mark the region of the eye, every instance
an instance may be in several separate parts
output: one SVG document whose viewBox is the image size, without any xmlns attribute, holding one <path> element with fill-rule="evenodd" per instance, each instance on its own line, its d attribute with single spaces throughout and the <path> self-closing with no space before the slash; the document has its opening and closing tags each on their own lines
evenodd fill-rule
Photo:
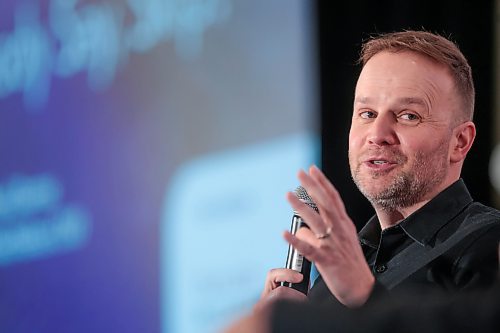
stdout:
<svg viewBox="0 0 500 333">
<path fill-rule="evenodd" d="M 420 121 L 420 117 L 416 114 L 412 113 L 403 113 L 398 116 L 398 118 L 404 122 L 415 123 Z"/>
<path fill-rule="evenodd" d="M 372 111 L 363 111 L 359 113 L 360 118 L 367 119 L 369 119 L 376 118 L 376 114 Z"/>
</svg>

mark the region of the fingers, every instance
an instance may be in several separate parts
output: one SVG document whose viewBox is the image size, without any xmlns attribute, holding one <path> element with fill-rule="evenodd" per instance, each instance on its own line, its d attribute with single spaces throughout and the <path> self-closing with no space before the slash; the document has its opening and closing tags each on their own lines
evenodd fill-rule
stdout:
<svg viewBox="0 0 500 333">
<path fill-rule="evenodd" d="M 307 228 L 301 227 L 303 228 L 299 228 L 295 234 L 295 235 L 298 239 L 306 242 L 314 246 L 315 247 L 319 247 L 321 243 L 321 240 L 317 238 L 317 237 L 314 232 Z"/>
<path fill-rule="evenodd" d="M 294 194 L 288 191 L 287 195 L 287 199 L 293 208 L 302 218 L 305 222 L 311 229 L 314 233 L 318 234 L 319 233 L 323 233 L 326 229 L 323 223 L 319 214 L 312 208 L 297 198 L 298 197 Z"/>
<path fill-rule="evenodd" d="M 319 208 L 319 214 L 302 202 L 295 195 L 288 193 L 287 198 L 291 205 L 309 226 L 310 230 L 301 228 L 295 236 L 288 232 L 284 232 L 284 238 L 302 255 L 315 263 L 327 286 L 332 293 L 342 303 L 349 306 L 364 303 L 371 290 L 374 282 L 374 278 L 365 259 L 360 245 L 355 227 L 346 212 L 344 204 L 337 190 L 320 170 L 313 165 L 308 172 L 301 171 L 297 174 L 301 184 Z"/>
<path fill-rule="evenodd" d="M 340 216 L 337 217 L 340 218 L 341 217 L 339 213 L 341 213 L 346 209 L 344 209 L 342 200 L 338 192 L 326 177 L 320 170 L 313 166 L 310 169 L 309 175 L 303 172 L 302 179 L 308 182 L 308 188 L 305 190 L 309 190 L 313 193 L 311 195 L 313 199 L 318 201 L 318 205 L 323 208 L 323 211 L 333 211 Z"/>
<path fill-rule="evenodd" d="M 303 275 L 296 271 L 289 269 L 281 268 L 273 269 L 269 271 L 267 275 L 263 293 L 262 292 L 262 297 L 266 296 L 273 290 L 277 288 L 281 285 L 281 282 L 287 282 L 298 283 L 303 280 Z"/>
<path fill-rule="evenodd" d="M 320 250 L 307 241 L 299 239 L 299 238 L 287 231 L 283 235 L 286 241 L 290 244 L 300 253 L 304 256 L 310 261 L 316 262 L 321 260 Z"/>
<path fill-rule="evenodd" d="M 281 268 L 277 268 L 279 269 L 272 269 L 268 274 L 267 280 L 271 281 L 274 283 L 278 284 L 281 282 L 291 282 L 296 283 L 301 282 L 303 278 L 302 274 L 296 271 L 289 269 Z"/>
<path fill-rule="evenodd" d="M 318 206 L 320 212 L 326 207 L 330 204 L 327 199 L 327 194 L 324 189 L 322 185 L 303 170 L 300 170 L 297 176 L 301 184 L 306 190 L 313 200 Z"/>
<path fill-rule="evenodd" d="M 346 215 L 345 206 L 342 200 L 338 191 L 319 168 L 315 165 L 310 167 L 309 172 L 310 176 L 318 182 L 323 188 L 327 195 L 334 199 L 338 209 L 342 210 L 342 212 Z"/>
<path fill-rule="evenodd" d="M 298 177 L 302 185 L 317 205 L 326 227 L 321 229 L 318 233 L 323 233 L 326 228 L 331 227 L 334 229 L 338 228 L 339 222 L 349 218 L 346 212 L 344 204 L 338 192 L 335 188 L 322 172 L 315 166 L 312 166 L 309 170 L 309 174 L 302 170 L 298 172 Z"/>
</svg>

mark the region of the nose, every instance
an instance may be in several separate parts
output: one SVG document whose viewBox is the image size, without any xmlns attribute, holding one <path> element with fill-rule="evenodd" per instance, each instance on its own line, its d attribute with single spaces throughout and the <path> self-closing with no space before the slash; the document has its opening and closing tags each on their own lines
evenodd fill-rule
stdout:
<svg viewBox="0 0 500 333">
<path fill-rule="evenodd" d="M 391 145 L 397 144 L 398 142 L 397 133 L 396 135 L 395 127 L 397 123 L 396 119 L 394 119 L 389 115 L 379 115 L 370 125 L 369 133 L 367 137 L 368 143 L 380 146 Z"/>
</svg>

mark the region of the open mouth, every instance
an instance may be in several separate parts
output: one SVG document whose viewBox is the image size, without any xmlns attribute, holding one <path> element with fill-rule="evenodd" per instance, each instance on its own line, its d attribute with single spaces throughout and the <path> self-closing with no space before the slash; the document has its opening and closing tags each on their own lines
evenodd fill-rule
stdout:
<svg viewBox="0 0 500 333">
<path fill-rule="evenodd" d="M 376 165 L 380 165 L 389 164 L 389 162 L 384 160 L 370 160 L 372 161 L 368 161 L 372 164 Z"/>
<path fill-rule="evenodd" d="M 397 166 L 397 163 L 393 162 L 389 160 L 379 159 L 370 159 L 365 162 L 365 165 L 369 168 L 373 170 L 384 171 L 392 170 L 393 168 Z"/>
</svg>

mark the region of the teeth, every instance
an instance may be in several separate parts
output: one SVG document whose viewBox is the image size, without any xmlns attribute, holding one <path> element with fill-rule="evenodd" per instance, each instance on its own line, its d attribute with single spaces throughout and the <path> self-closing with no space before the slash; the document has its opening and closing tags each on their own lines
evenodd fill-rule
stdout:
<svg viewBox="0 0 500 333">
<path fill-rule="evenodd" d="M 378 165 L 382 164 L 386 164 L 388 162 L 384 161 L 377 160 L 372 162 L 375 164 L 379 164 Z"/>
</svg>

